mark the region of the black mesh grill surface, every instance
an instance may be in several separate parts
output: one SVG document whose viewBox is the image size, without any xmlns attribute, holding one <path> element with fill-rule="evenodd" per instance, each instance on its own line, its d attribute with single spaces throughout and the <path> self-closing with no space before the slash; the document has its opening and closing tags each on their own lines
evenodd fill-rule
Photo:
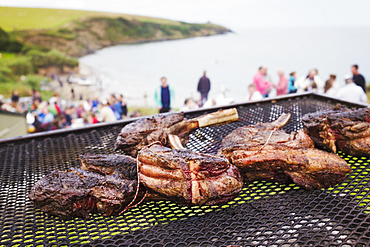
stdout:
<svg viewBox="0 0 370 247">
<path fill-rule="evenodd" d="M 325 190 L 305 191 L 294 184 L 284 185 L 268 182 L 256 182 L 245 185 L 239 196 L 225 205 L 194 207 L 180 206 L 170 201 L 148 202 L 127 211 L 122 216 L 106 217 L 95 213 L 87 220 L 76 218 L 65 222 L 57 217 L 48 217 L 42 212 L 34 207 L 28 196 L 31 187 L 42 177 L 54 170 L 65 170 L 73 166 L 78 166 L 78 155 L 89 152 L 105 154 L 121 153 L 112 149 L 117 135 L 126 122 L 118 123 L 70 131 L 65 131 L 3 141 L 0 145 L 0 215 L 1 219 L 0 246 L 69 246 L 73 245 L 100 246 L 357 246 L 370 246 L 370 172 L 369 159 L 364 157 L 353 157 L 339 152 L 354 170 L 341 184 Z M 241 126 L 274 120 L 283 113 L 291 113 L 291 119 L 284 129 L 287 133 L 302 128 L 301 120 L 302 114 L 330 108 L 338 104 L 335 100 L 312 94 L 298 96 L 281 98 L 271 101 L 235 105 L 242 121 L 220 126 L 198 129 L 191 134 L 187 148 L 200 152 L 215 153 L 219 150 L 221 140 L 234 129 Z M 187 113 L 185 117 L 192 118 L 218 109 L 199 111 Z"/>
</svg>

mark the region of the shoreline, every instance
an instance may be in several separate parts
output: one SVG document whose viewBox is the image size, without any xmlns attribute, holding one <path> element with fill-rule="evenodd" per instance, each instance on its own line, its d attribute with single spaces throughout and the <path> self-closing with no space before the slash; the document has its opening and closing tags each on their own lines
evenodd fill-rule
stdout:
<svg viewBox="0 0 370 247">
<path fill-rule="evenodd" d="M 98 96 L 95 90 L 93 90 L 91 85 L 82 85 L 74 83 L 68 83 L 67 78 L 68 77 L 56 77 L 61 79 L 62 81 L 62 87 L 58 80 L 58 79 L 51 80 L 50 85 L 52 93 L 53 92 L 57 93 L 61 99 L 65 100 L 68 106 L 69 105 L 73 104 L 77 104 L 82 100 L 86 100 L 91 99 L 96 96 Z M 72 92 L 73 89 L 73 94 Z"/>
</svg>

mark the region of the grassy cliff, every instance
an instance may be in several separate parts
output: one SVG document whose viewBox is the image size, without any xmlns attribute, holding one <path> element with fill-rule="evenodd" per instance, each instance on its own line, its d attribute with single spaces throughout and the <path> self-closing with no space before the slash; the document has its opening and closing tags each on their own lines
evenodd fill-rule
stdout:
<svg viewBox="0 0 370 247">
<path fill-rule="evenodd" d="M 78 57 L 88 54 L 105 47 L 120 44 L 127 44 L 156 41 L 178 39 L 201 36 L 205 36 L 225 33 L 230 31 L 229 29 L 209 23 L 201 24 L 186 23 L 182 22 L 147 17 L 122 14 L 83 11 L 50 9 L 16 8 L 0 7 L 0 27 L 6 31 L 10 32 L 19 42 L 31 45 L 36 45 L 57 50 L 66 55 Z"/>
</svg>

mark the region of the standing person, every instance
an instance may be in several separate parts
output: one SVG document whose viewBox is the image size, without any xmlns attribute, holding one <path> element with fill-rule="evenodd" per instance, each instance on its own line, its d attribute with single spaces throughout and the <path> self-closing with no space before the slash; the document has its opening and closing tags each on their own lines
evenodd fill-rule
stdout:
<svg viewBox="0 0 370 247">
<path fill-rule="evenodd" d="M 345 74 L 345 79 L 346 85 L 338 90 L 337 97 L 338 98 L 342 100 L 345 100 L 353 102 L 367 102 L 367 96 L 360 86 L 356 85 L 354 82 L 353 77 L 347 74 L 346 76 Z"/>
<path fill-rule="evenodd" d="M 323 82 L 318 75 L 318 70 L 316 69 L 311 69 L 308 74 L 307 76 L 303 76 L 299 78 L 296 82 L 296 87 L 299 93 L 306 92 L 317 92 L 322 93 L 323 91 L 324 84 Z"/>
<path fill-rule="evenodd" d="M 98 108 L 99 102 L 99 100 L 97 96 L 94 96 L 92 100 L 91 101 L 91 107 L 93 112 L 96 112 Z"/>
<path fill-rule="evenodd" d="M 289 94 L 294 93 L 298 92 L 297 91 L 296 86 L 295 88 L 296 72 L 291 72 L 289 77 L 288 88 L 288 92 Z"/>
<path fill-rule="evenodd" d="M 122 110 L 122 118 L 127 117 L 128 110 L 127 109 L 127 105 L 125 101 L 124 100 L 123 94 L 120 94 L 119 97 L 119 99 L 118 99 L 120 103 Z"/>
<path fill-rule="evenodd" d="M 262 66 L 260 68 L 259 66 L 258 72 L 254 75 L 253 80 L 253 82 L 258 92 L 259 91 L 263 96 L 264 97 L 268 97 L 269 94 L 273 85 L 270 81 L 266 80 L 265 77 L 267 74 L 267 68 Z"/>
<path fill-rule="evenodd" d="M 337 86 L 335 82 L 336 78 L 336 75 L 332 74 L 331 74 L 329 78 L 325 83 L 324 88 L 324 93 L 328 95 L 328 96 L 335 97 L 337 93 Z"/>
<path fill-rule="evenodd" d="M 75 100 L 75 92 L 73 88 L 71 88 L 71 94 L 72 100 Z"/>
<path fill-rule="evenodd" d="M 155 96 L 154 96 L 156 104 L 157 105 L 159 109 L 159 113 L 162 113 L 169 112 L 171 108 L 171 103 L 174 99 L 174 94 L 172 88 L 168 85 L 166 77 L 162 77 L 161 80 L 161 84 L 157 89 L 155 92 Z"/>
<path fill-rule="evenodd" d="M 353 64 L 355 65 L 352 65 L 351 70 L 353 75 L 353 79 L 356 85 L 360 86 L 366 94 L 366 82 L 364 76 L 359 73 L 358 68 L 359 68 L 357 64 Z"/>
<path fill-rule="evenodd" d="M 282 95 L 284 95 L 288 93 L 288 80 L 284 74 L 283 70 L 279 69 L 277 73 L 279 77 L 279 81 L 276 87 L 277 96 Z"/>
<path fill-rule="evenodd" d="M 206 71 L 204 71 L 203 75 L 199 80 L 197 88 L 197 90 L 201 95 L 200 106 L 204 106 L 203 105 L 208 99 L 208 94 L 210 90 L 211 87 L 209 78 L 206 75 Z"/>
<path fill-rule="evenodd" d="M 115 115 L 117 120 L 120 120 L 122 117 L 122 106 L 114 94 L 111 94 L 111 96 L 109 100 L 109 104 Z"/>
</svg>

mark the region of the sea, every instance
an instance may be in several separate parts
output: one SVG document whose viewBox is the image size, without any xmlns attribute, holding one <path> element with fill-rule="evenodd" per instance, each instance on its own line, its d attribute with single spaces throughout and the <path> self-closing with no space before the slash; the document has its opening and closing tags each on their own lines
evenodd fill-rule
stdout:
<svg viewBox="0 0 370 247">
<path fill-rule="evenodd" d="M 201 97 L 197 91 L 197 86 L 199 79 L 205 70 L 211 82 L 211 89 L 208 99 L 227 99 L 219 102 L 246 102 L 247 87 L 260 66 L 268 67 L 268 73 L 274 83 L 278 81 L 277 70 L 282 69 L 288 77 L 290 72 L 296 71 L 297 77 L 306 76 L 311 68 L 318 68 L 319 76 L 325 82 L 331 73 L 337 76 L 337 87 L 344 86 L 344 76 L 351 73 L 351 64 L 358 64 L 360 72 L 368 79 L 370 78 L 370 27 L 303 27 L 299 28 L 257 28 L 243 29 L 220 35 L 156 42 L 125 45 L 121 45 L 105 48 L 94 53 L 80 58 L 81 72 L 94 76 L 99 80 L 96 90 L 97 96 L 102 99 L 110 94 L 123 94 L 128 106 L 139 106 L 154 107 L 154 91 L 160 84 L 160 78 L 164 75 L 176 94 L 172 105 L 176 108 L 181 108 L 186 98 L 192 98 L 197 100 Z"/>
</svg>

